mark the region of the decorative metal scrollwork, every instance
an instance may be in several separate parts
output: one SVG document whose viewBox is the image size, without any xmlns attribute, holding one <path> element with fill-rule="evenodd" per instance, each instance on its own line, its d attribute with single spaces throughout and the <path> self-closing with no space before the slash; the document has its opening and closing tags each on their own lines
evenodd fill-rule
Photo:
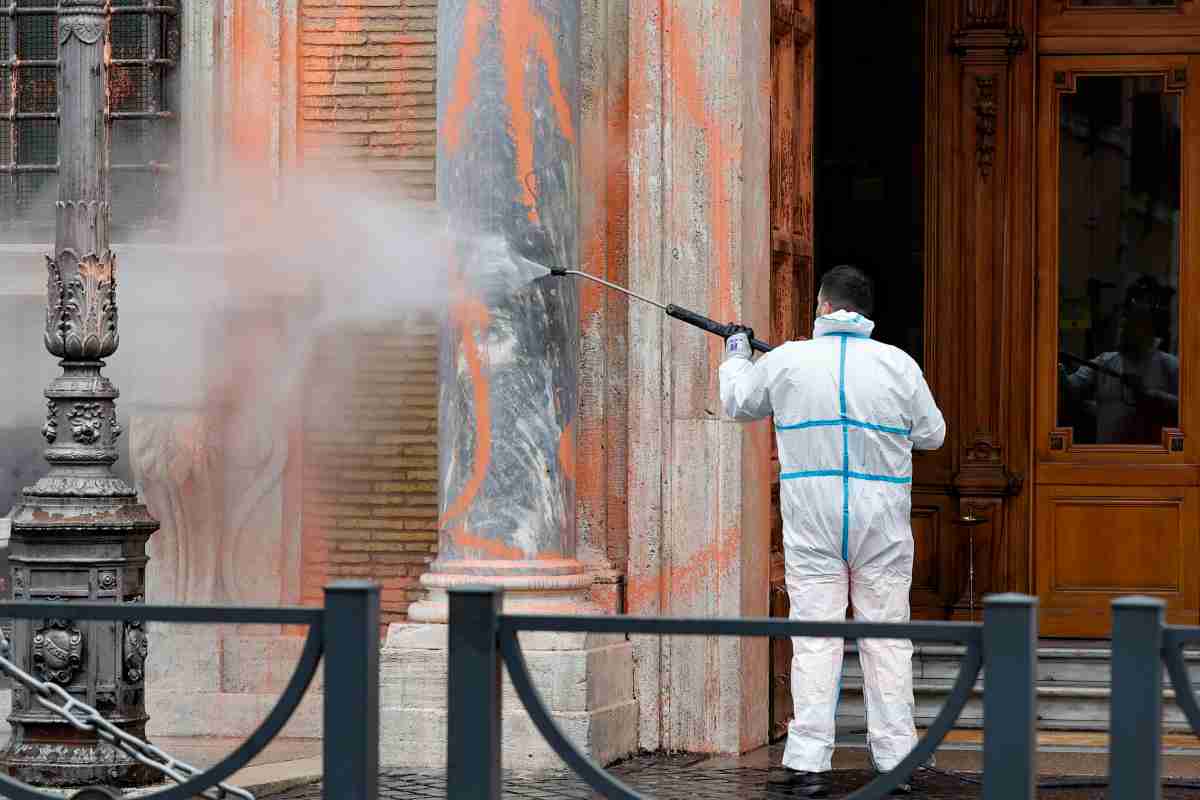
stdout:
<svg viewBox="0 0 1200 800">
<path fill-rule="evenodd" d="M 100 39 L 104 30 L 104 20 L 91 16 L 65 17 L 60 24 L 59 45 L 65 45 L 73 35 L 82 43 L 86 45 L 96 44 Z"/>
<path fill-rule="evenodd" d="M 119 341 L 115 270 L 115 258 L 109 252 L 102 259 L 91 253 L 78 260 L 76 276 L 63 280 L 66 264 L 75 254 L 65 250 L 57 260 L 49 260 L 47 319 L 45 337 L 47 349 L 57 357 L 78 360 L 93 360 L 107 357 L 116 351 Z"/>
<path fill-rule="evenodd" d="M 144 678 L 145 663 L 148 657 L 148 639 L 143 622 L 130 622 L 125 624 L 123 661 L 124 667 L 124 676 L 127 683 L 134 684 L 140 684 Z"/>
<path fill-rule="evenodd" d="M 75 404 L 67 415 L 71 425 L 72 435 L 75 441 L 81 444 L 88 445 L 95 443 L 100 437 L 102 426 L 102 408 L 100 403 L 93 402 Z"/>
<path fill-rule="evenodd" d="M 42 428 L 42 434 L 48 443 L 53 444 L 56 440 L 58 431 L 57 420 L 57 403 L 52 399 L 47 399 L 47 416 L 46 421 Z"/>
<path fill-rule="evenodd" d="M 84 642 L 82 631 L 67 619 L 50 619 L 33 634 L 33 661 L 35 672 L 41 679 L 64 685 L 69 684 L 81 667 Z"/>
</svg>

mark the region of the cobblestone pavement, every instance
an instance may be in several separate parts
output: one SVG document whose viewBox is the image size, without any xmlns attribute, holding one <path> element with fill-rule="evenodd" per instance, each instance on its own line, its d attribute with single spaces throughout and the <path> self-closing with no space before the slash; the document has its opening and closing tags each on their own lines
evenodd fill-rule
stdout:
<svg viewBox="0 0 1200 800">
<path fill-rule="evenodd" d="M 784 800 L 793 796 L 788 791 L 767 787 L 768 769 L 757 767 L 731 767 L 707 768 L 697 764 L 645 757 L 614 767 L 611 771 L 645 797 L 661 800 L 726 800 L 733 798 L 752 800 Z M 535 778 L 505 775 L 504 800 L 591 800 L 599 797 L 572 774 L 560 774 Z M 446 797 L 445 776 L 441 771 L 396 770 L 384 772 L 381 777 L 380 800 L 439 800 Z M 914 781 L 913 800 L 976 800 L 982 796 L 975 776 L 922 771 Z M 1101 779 L 1046 779 L 1038 793 L 1039 800 L 1104 800 L 1106 792 Z M 858 770 L 837 770 L 832 774 L 834 786 L 830 798 L 844 797 L 866 784 L 874 776 L 870 772 Z M 273 796 L 271 800 L 321 800 L 321 784 L 313 784 Z M 1164 788 L 1163 800 L 1200 800 L 1200 784 Z"/>
</svg>

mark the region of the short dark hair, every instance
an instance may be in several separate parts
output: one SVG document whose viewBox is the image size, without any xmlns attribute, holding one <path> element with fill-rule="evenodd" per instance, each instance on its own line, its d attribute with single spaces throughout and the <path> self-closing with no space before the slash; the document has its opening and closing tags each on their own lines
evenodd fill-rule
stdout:
<svg viewBox="0 0 1200 800">
<path fill-rule="evenodd" d="M 870 316 L 873 312 L 873 300 L 874 294 L 872 281 L 862 270 L 850 265 L 841 265 L 833 268 L 824 274 L 821 282 L 819 296 L 832 305 L 833 310 L 844 310 Z"/>
</svg>

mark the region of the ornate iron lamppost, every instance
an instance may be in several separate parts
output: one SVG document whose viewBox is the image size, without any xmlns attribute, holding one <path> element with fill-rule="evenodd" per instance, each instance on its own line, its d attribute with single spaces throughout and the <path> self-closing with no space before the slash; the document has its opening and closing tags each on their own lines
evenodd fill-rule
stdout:
<svg viewBox="0 0 1200 800">
<path fill-rule="evenodd" d="M 137 603 L 144 597 L 147 538 L 159 527 L 132 489 L 112 472 L 120 430 L 114 404 L 119 392 L 100 370 L 118 346 L 115 258 L 110 248 L 108 72 L 108 10 L 104 0 L 61 0 L 58 10 L 59 186 L 54 257 L 49 258 L 45 344 L 64 370 L 46 390 L 47 416 L 43 430 L 50 473 L 25 490 L 13 512 L 9 554 L 14 599 Z M 142 625 L 50 619 L 15 621 L 11 658 L 37 678 L 57 683 L 134 735 L 144 738 L 146 636 Z M 118 749 L 70 726 L 17 687 L 13 689 L 12 738 L 0 758 L 0 769 L 23 781 L 40 786 L 129 785 L 150 783 L 157 776 Z"/>
</svg>

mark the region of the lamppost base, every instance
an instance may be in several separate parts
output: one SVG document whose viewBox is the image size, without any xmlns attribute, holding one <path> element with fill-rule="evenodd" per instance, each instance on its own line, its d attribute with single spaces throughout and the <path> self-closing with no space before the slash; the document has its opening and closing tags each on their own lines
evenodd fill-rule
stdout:
<svg viewBox="0 0 1200 800">
<path fill-rule="evenodd" d="M 15 730 L 13 737 L 0 755 L 0 771 L 17 780 L 30 785 L 46 788 L 76 788 L 100 785 L 127 787 L 147 786 L 159 782 L 162 778 L 157 772 L 137 761 L 115 747 L 103 741 L 66 741 L 44 738 L 25 737 Z"/>
<path fill-rule="evenodd" d="M 9 657 L 39 681 L 58 684 L 74 697 L 96 709 L 107 720 L 143 740 L 146 724 L 144 675 L 149 654 L 145 625 L 141 622 L 82 621 L 70 619 L 70 601 L 125 605 L 142 603 L 145 595 L 146 541 L 158 526 L 132 489 L 98 469 L 96 478 L 81 469 L 47 477 L 26 491 L 12 513 L 9 553 L 13 600 L 65 602 L 62 618 L 14 619 Z M 162 776 L 91 732 L 82 731 L 36 702 L 31 689 L 19 684 L 13 686 L 10 742 L 0 754 L 0 771 L 33 786 L 58 788 L 103 785 L 130 787 L 158 783 Z M 58 494 L 38 494 L 47 484 Z"/>
</svg>

